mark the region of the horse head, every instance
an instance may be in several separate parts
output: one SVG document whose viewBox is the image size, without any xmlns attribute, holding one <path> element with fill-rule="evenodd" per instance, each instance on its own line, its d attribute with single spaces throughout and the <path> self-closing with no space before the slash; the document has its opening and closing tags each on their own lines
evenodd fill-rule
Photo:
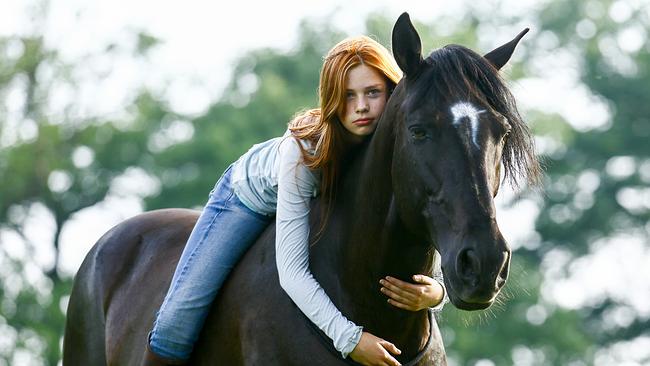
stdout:
<svg viewBox="0 0 650 366">
<path fill-rule="evenodd" d="M 408 16 L 405 12 L 398 20 L 393 31 L 393 53 L 404 75 L 388 105 L 394 119 L 393 132 L 395 140 L 391 171 L 395 203 L 402 219 L 409 229 L 438 250 L 441 255 L 445 283 L 451 302 L 458 308 L 468 310 L 484 309 L 491 305 L 506 282 L 511 258 L 511 250 L 498 227 L 493 199 L 496 195 L 502 180 L 501 169 L 504 169 L 503 179 L 524 176 L 531 180 L 539 173 L 530 133 L 518 114 L 513 97 L 498 74 L 498 70 L 508 61 L 516 45 L 527 29 L 510 42 L 483 56 L 462 46 L 448 45 L 433 52 L 424 60 L 421 54 L 421 41 Z"/>
</svg>

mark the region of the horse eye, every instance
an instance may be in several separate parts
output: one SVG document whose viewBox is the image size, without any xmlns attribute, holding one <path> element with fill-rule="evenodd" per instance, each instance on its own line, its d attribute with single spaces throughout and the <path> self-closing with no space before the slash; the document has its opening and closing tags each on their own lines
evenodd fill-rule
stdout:
<svg viewBox="0 0 650 366">
<path fill-rule="evenodd" d="M 421 127 L 417 126 L 414 126 L 409 129 L 411 133 L 412 138 L 417 140 L 421 140 L 427 137 L 427 134 L 425 129 Z"/>
</svg>

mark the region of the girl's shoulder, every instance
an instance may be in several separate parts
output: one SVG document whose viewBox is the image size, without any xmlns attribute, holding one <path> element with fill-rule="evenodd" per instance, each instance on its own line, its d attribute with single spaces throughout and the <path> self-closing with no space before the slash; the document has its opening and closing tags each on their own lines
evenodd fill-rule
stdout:
<svg viewBox="0 0 650 366">
<path fill-rule="evenodd" d="M 288 153 L 302 155 L 302 151 L 304 151 L 310 155 L 315 155 L 316 151 L 314 142 L 310 140 L 298 138 L 292 135 L 291 131 L 288 129 L 282 137 L 282 140 L 279 146 L 280 150 L 280 153 Z"/>
</svg>

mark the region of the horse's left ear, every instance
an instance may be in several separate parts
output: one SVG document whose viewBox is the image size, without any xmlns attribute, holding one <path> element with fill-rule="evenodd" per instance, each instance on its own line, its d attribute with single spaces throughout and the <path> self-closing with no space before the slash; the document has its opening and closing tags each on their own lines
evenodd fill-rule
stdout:
<svg viewBox="0 0 650 366">
<path fill-rule="evenodd" d="M 484 55 L 484 57 L 494 65 L 497 69 L 501 69 L 508 61 L 511 57 L 517 45 L 521 39 L 529 30 L 528 27 L 521 32 L 511 41 L 503 45 Z"/>
<path fill-rule="evenodd" d="M 395 59 L 398 65 L 407 77 L 410 75 L 415 74 L 423 60 L 421 52 L 422 47 L 420 38 L 411 21 L 409 15 L 405 12 L 399 17 L 394 26 L 392 34 L 392 48 Z"/>
</svg>

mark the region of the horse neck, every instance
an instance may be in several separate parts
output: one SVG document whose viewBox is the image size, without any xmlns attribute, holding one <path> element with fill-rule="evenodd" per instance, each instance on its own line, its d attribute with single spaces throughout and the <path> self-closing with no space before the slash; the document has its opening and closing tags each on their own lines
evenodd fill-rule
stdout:
<svg viewBox="0 0 650 366">
<path fill-rule="evenodd" d="M 387 298 L 379 290 L 379 280 L 388 275 L 408 281 L 414 273 L 431 274 L 432 252 L 409 232 L 401 221 L 394 202 L 391 174 L 391 168 L 394 140 L 390 119 L 391 115 L 385 113 L 371 141 L 348 170 L 342 192 L 350 192 L 347 197 L 342 197 L 339 212 L 343 212 L 347 242 L 341 246 L 341 285 L 350 296 L 350 309 L 354 319 L 365 326 L 371 333 L 391 335 L 396 343 L 407 350 L 416 352 L 428 338 L 429 328 L 426 312 L 411 312 L 398 309 L 387 303 Z"/>
</svg>

